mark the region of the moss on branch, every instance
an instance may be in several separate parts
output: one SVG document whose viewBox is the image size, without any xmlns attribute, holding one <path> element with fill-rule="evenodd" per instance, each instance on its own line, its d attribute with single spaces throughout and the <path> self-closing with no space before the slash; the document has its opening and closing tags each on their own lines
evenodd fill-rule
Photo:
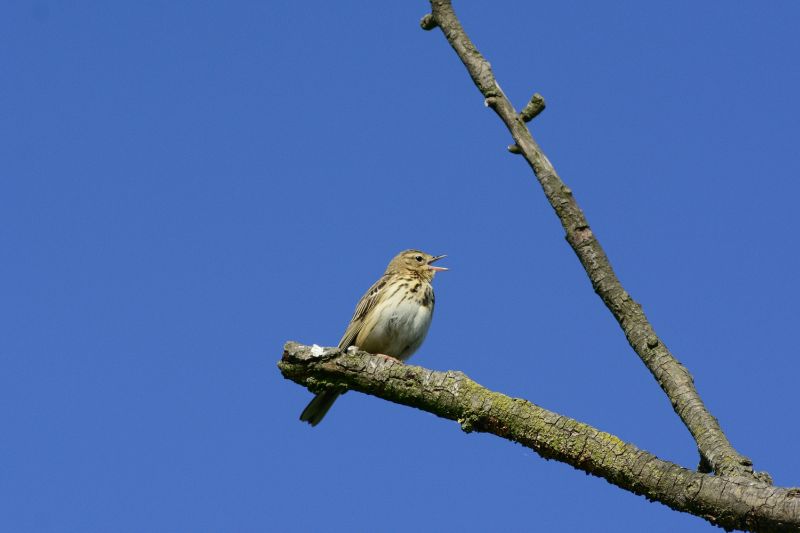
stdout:
<svg viewBox="0 0 800 533">
<path fill-rule="evenodd" d="M 489 63 L 481 54 L 465 32 L 449 0 L 430 0 L 432 15 L 445 37 L 464 65 L 490 108 L 494 110 L 507 127 L 515 143 L 508 151 L 521 154 L 529 164 L 566 232 L 566 239 L 578 257 L 597 293 L 618 322 L 631 346 L 650 371 L 669 399 L 675 411 L 692 434 L 702 455 L 717 474 L 747 476 L 755 480 L 770 482 L 769 474 L 753 472 L 752 462 L 733 448 L 716 419 L 709 412 L 696 389 L 691 375 L 658 337 L 639 304 L 625 291 L 579 205 L 531 134 L 524 121 L 544 107 L 544 101 L 536 94 L 520 116 L 500 88 Z"/>
<path fill-rule="evenodd" d="M 403 364 L 354 349 L 344 352 L 336 348 L 311 347 L 288 341 L 278 366 L 285 377 L 315 392 L 327 388 L 357 391 L 400 404 L 410 406 L 459 423 L 464 431 L 490 433 L 530 448 L 543 457 L 566 463 L 589 474 L 601 477 L 613 484 L 679 511 L 691 513 L 721 527 L 765 531 L 797 531 L 800 527 L 800 490 L 777 487 L 745 477 L 725 477 L 699 473 L 661 459 L 615 436 L 568 417 L 552 412 L 523 399 L 510 397 L 487 389 L 458 371 L 435 371 L 417 366 Z"/>
</svg>

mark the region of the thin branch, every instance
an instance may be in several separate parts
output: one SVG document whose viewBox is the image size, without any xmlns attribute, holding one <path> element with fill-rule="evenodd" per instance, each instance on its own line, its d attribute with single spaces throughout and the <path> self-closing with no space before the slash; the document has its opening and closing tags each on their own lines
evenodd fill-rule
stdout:
<svg viewBox="0 0 800 533">
<path fill-rule="evenodd" d="M 754 473 L 751 461 L 734 449 L 721 429 L 718 422 L 705 407 L 686 368 L 673 356 L 655 332 L 640 306 L 622 286 L 607 257 L 570 190 L 558 176 L 553 166 L 532 137 L 529 130 L 497 83 L 490 65 L 472 43 L 458 20 L 449 0 L 431 0 L 433 18 L 467 69 L 473 81 L 485 98 L 486 105 L 492 108 L 506 125 L 517 146 L 511 151 L 523 155 L 533 170 L 547 198 L 560 220 L 566 232 L 566 239 L 577 255 L 597 293 L 619 323 L 630 344 L 653 375 L 670 400 L 673 407 L 693 436 L 703 457 L 718 475 L 740 475 L 769 482 L 771 478 L 765 473 Z"/>
<path fill-rule="evenodd" d="M 438 372 L 416 366 L 402 364 L 352 348 L 347 353 L 335 348 L 311 347 L 288 341 L 278 365 L 284 377 L 317 392 L 324 390 L 354 390 L 426 411 L 442 418 L 458 421 L 464 431 L 490 433 L 530 448 L 543 457 L 563 462 L 585 472 L 605 479 L 618 487 L 661 503 L 675 510 L 690 513 L 722 527 L 766 532 L 779 531 L 797 531 L 800 527 L 800 489 L 776 487 L 753 479 L 723 477 L 698 473 L 663 460 L 616 437 L 575 420 L 544 409 L 523 399 L 513 398 L 486 389 L 459 371 Z"/>
</svg>

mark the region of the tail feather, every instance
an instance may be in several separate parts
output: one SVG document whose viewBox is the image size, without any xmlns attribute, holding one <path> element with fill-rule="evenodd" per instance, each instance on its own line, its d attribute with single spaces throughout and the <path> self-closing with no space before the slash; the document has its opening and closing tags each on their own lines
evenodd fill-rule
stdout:
<svg viewBox="0 0 800 533">
<path fill-rule="evenodd" d="M 315 396 L 303 411 L 299 420 L 307 422 L 312 426 L 316 426 L 324 417 L 340 394 L 337 392 L 326 391 L 320 393 Z"/>
</svg>

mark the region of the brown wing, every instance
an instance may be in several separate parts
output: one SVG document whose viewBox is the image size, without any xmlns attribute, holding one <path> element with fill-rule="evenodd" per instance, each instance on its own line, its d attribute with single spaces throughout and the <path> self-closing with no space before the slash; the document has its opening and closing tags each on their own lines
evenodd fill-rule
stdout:
<svg viewBox="0 0 800 533">
<path fill-rule="evenodd" d="M 374 284 L 370 288 L 362 297 L 359 302 L 348 326 L 344 334 L 339 343 L 338 347 L 343 350 L 352 345 L 362 328 L 364 321 L 370 310 L 374 308 L 382 293 L 388 281 L 387 276 L 383 276 Z"/>
</svg>

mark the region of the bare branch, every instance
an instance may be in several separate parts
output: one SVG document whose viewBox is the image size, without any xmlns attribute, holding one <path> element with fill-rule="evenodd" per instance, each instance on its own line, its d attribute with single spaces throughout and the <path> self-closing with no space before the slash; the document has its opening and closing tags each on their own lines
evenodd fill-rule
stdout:
<svg viewBox="0 0 800 533">
<path fill-rule="evenodd" d="M 537 116 L 545 109 L 546 105 L 544 98 L 539 93 L 535 93 L 527 104 L 520 113 L 520 118 L 527 123 Z"/>
<path fill-rule="evenodd" d="M 431 0 L 433 18 L 467 69 L 473 81 L 485 98 L 485 103 L 495 111 L 505 124 L 513 137 L 516 147 L 512 152 L 519 151 L 529 163 L 566 232 L 566 238 L 578 257 L 592 283 L 594 289 L 617 320 L 632 347 L 653 375 L 670 400 L 674 409 L 691 433 L 697 444 L 701 454 L 718 475 L 744 475 L 763 481 L 770 481 L 766 473 L 754 473 L 751 461 L 734 449 L 721 429 L 718 422 L 705 407 L 686 368 L 673 356 L 656 334 L 640 306 L 622 286 L 607 257 L 570 190 L 558 176 L 553 166 L 532 137 L 527 127 L 499 86 L 490 66 L 471 41 L 458 20 L 449 0 Z"/>
<path fill-rule="evenodd" d="M 486 389 L 459 371 L 438 372 L 416 366 L 402 364 L 353 349 L 346 353 L 336 348 L 311 347 L 288 341 L 278 366 L 285 377 L 316 392 L 328 389 L 342 391 L 350 389 L 432 413 L 442 418 L 458 421 L 464 431 L 490 433 L 530 448 L 544 458 L 561 461 L 587 473 L 598 476 L 623 489 L 664 504 L 675 510 L 690 513 L 721 527 L 762 531 L 797 531 L 800 527 L 800 489 L 775 487 L 751 478 L 722 477 L 698 473 L 663 460 L 616 437 L 573 419 L 551 412 L 525 400 L 506 396 Z"/>
</svg>

